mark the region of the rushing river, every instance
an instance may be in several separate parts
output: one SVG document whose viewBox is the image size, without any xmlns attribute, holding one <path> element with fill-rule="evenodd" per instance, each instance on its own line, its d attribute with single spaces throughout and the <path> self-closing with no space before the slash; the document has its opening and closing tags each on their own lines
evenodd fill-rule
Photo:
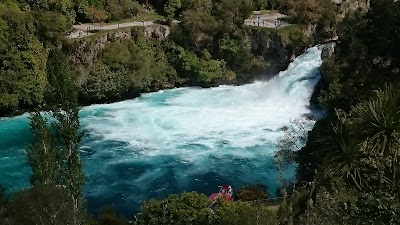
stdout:
<svg viewBox="0 0 400 225">
<path fill-rule="evenodd" d="M 141 202 L 152 197 L 161 198 L 173 193 L 179 193 L 185 191 L 196 191 L 207 194 L 218 190 L 218 185 L 231 184 L 234 189 L 244 184 L 259 183 L 267 184 L 272 195 L 279 184 L 277 172 L 272 159 L 272 155 L 276 149 L 276 140 L 283 135 L 282 128 L 292 120 L 313 112 L 309 106 L 309 101 L 315 85 L 320 77 L 318 69 L 321 64 L 321 50 L 314 46 L 291 63 L 287 70 L 270 80 L 241 86 L 222 86 L 208 89 L 192 88 L 182 88 L 145 94 L 138 98 L 117 103 L 85 107 L 80 111 L 81 125 L 85 133 L 81 148 L 87 182 L 85 186 L 85 195 L 88 202 L 89 211 L 93 213 L 98 206 L 112 203 L 118 211 L 128 216 L 137 210 Z M 12 192 L 29 186 L 30 169 L 25 160 L 24 151 L 30 141 L 28 114 L 16 117 L 0 119 L 0 183 L 4 185 Z M 285 172 L 288 178 L 293 177 L 293 169 Z"/>
</svg>

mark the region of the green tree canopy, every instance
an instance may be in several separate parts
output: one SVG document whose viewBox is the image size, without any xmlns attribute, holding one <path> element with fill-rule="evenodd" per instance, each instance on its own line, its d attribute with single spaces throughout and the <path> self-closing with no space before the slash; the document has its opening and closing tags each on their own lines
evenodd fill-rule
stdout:
<svg viewBox="0 0 400 225">
<path fill-rule="evenodd" d="M 17 6 L 12 4 L 6 5 L 0 3 L 0 111 L 4 113 L 10 112 L 19 108 L 31 107 L 39 103 L 43 100 L 43 95 L 46 83 L 46 77 L 45 70 L 47 54 L 43 46 L 35 35 L 35 28 L 32 15 L 28 12 L 20 10 Z"/>
</svg>

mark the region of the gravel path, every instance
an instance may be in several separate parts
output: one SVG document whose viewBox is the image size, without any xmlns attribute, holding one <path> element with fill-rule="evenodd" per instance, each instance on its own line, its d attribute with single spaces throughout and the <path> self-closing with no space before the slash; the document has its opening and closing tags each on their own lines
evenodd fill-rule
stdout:
<svg viewBox="0 0 400 225">
<path fill-rule="evenodd" d="M 129 27 L 142 26 L 146 26 L 155 25 L 154 21 L 146 21 L 142 22 L 131 22 L 115 24 L 103 25 L 87 24 L 73 25 L 74 31 L 70 33 L 67 37 L 67 38 L 72 39 L 77 38 L 81 38 L 95 34 L 96 33 L 91 33 L 87 31 L 94 30 L 111 30 Z"/>
</svg>

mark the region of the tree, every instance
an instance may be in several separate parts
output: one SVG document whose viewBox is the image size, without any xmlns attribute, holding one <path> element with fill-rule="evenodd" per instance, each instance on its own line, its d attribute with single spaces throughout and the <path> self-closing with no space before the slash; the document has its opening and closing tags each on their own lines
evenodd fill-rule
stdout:
<svg viewBox="0 0 400 225">
<path fill-rule="evenodd" d="M 60 184 L 67 189 L 73 201 L 74 211 L 77 215 L 82 214 L 83 206 L 82 189 L 85 181 L 83 171 L 83 167 L 79 152 L 79 146 L 82 136 L 80 129 L 79 117 L 78 114 L 79 110 L 77 100 L 78 96 L 74 76 L 70 71 L 65 55 L 58 48 L 50 53 L 47 71 L 49 84 L 46 95 L 48 102 L 48 107 L 50 107 L 52 116 L 55 120 L 52 123 L 55 133 L 54 133 L 57 144 L 60 148 L 62 161 L 60 174 L 61 178 Z M 78 218 L 77 224 L 81 223 L 82 218 Z"/>
<path fill-rule="evenodd" d="M 9 113 L 19 109 L 32 107 L 40 103 L 43 99 L 43 94 L 46 82 L 45 69 L 47 54 L 42 45 L 35 35 L 35 29 L 32 15 L 28 12 L 22 11 L 14 4 L 7 5 L 0 3 L 0 112 L 5 113 Z"/>
<path fill-rule="evenodd" d="M 30 7 L 36 11 L 45 12 L 49 12 L 49 11 L 61 13 L 66 16 L 68 21 L 72 23 L 74 22 L 74 20 L 75 14 L 73 10 L 74 4 L 73 6 L 73 1 L 69 0 L 45 0 L 41 1 L 27 0 L 25 2 L 30 5 Z"/>
<path fill-rule="evenodd" d="M 71 210 L 73 204 L 72 200 L 64 188 L 53 185 L 38 185 L 26 190 L 22 191 L 16 194 L 10 201 L 6 208 L 5 225 L 27 225 L 40 224 L 63 225 L 75 225 L 74 220 L 76 214 Z"/>
<path fill-rule="evenodd" d="M 43 107 L 48 110 L 51 117 L 51 127 L 49 128 L 44 118 L 38 113 L 33 113 L 31 117 L 31 130 L 34 135 L 34 140 L 32 145 L 28 148 L 27 153 L 28 161 L 32 167 L 33 171 L 33 175 L 31 181 L 34 186 L 52 184 L 59 185 L 64 188 L 66 192 L 71 199 L 72 205 L 71 211 L 75 213 L 75 217 L 72 217 L 72 224 L 81 224 L 83 219 L 82 215 L 83 209 L 83 205 L 82 190 L 84 182 L 83 168 L 78 149 L 82 135 L 79 131 L 80 127 L 78 115 L 77 92 L 74 82 L 74 78 L 69 69 L 66 58 L 60 50 L 56 49 L 50 53 L 47 69 L 48 80 L 49 82 L 46 91 L 46 103 Z"/>
<path fill-rule="evenodd" d="M 141 9 L 141 5 L 138 2 L 130 0 L 106 0 L 105 3 L 105 9 L 109 15 L 107 19 L 108 21 L 113 20 L 119 20 L 129 18 L 131 18 L 138 15 Z"/>
<path fill-rule="evenodd" d="M 182 32 L 181 36 L 177 36 L 176 32 L 172 34 L 175 39 L 179 39 L 175 41 L 188 49 L 200 50 L 204 48 L 210 48 L 214 40 L 214 36 L 215 36 L 218 30 L 218 22 L 210 13 L 210 11 L 204 10 L 192 9 L 188 9 L 183 12 L 180 26 L 178 31 Z"/>
<path fill-rule="evenodd" d="M 168 0 L 164 7 L 164 11 L 166 18 L 168 22 L 168 23 L 172 23 L 172 21 L 175 15 L 175 12 L 181 8 L 181 0 Z"/>
<path fill-rule="evenodd" d="M 201 12 L 205 11 L 206 12 L 210 12 L 212 8 L 212 0 L 181 0 L 182 6 L 182 11 L 191 10 L 198 11 L 196 12 Z"/>
<path fill-rule="evenodd" d="M 33 137 L 32 144 L 28 148 L 26 152 L 27 156 L 28 162 L 32 169 L 32 174 L 30 180 L 31 184 L 34 185 L 45 184 L 43 185 L 52 184 L 59 184 L 60 179 L 59 175 L 60 171 L 60 155 L 59 151 L 56 147 L 54 135 L 51 129 L 47 123 L 47 119 L 43 118 L 39 112 L 35 112 L 31 114 L 30 121 L 31 119 L 30 127 Z"/>
<path fill-rule="evenodd" d="M 72 27 L 72 23 L 69 22 L 65 16 L 60 13 L 55 12 L 51 11 L 44 12 L 34 12 L 35 17 L 36 35 L 40 40 L 46 47 L 50 47 L 54 46 L 58 47 L 61 43 L 62 38 L 63 38 L 68 30 Z"/>
<path fill-rule="evenodd" d="M 320 0 L 322 1 L 316 0 L 283 0 L 281 3 L 281 8 L 283 8 L 288 14 L 295 23 L 308 24 L 317 24 L 321 18 L 325 15 L 330 15 L 334 17 L 330 19 L 335 19 L 335 14 L 331 13 L 335 11 L 333 2 L 329 0 Z M 328 17 L 324 19 L 329 19 Z"/>
<path fill-rule="evenodd" d="M 106 11 L 101 9 L 99 9 L 92 7 L 86 7 L 85 9 L 86 19 L 90 20 L 90 22 L 94 23 L 98 23 L 106 21 L 108 17 Z"/>
</svg>

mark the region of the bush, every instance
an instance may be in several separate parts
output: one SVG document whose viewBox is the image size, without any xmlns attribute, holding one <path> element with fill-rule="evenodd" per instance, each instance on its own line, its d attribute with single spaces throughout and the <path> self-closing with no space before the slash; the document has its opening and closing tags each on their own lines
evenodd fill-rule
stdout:
<svg viewBox="0 0 400 225">
<path fill-rule="evenodd" d="M 158 225 L 162 224 L 167 225 L 175 225 L 179 224 L 186 225 L 200 225 L 209 224 L 212 218 L 212 211 L 208 207 L 209 202 L 208 201 L 207 196 L 194 192 L 186 193 L 178 195 L 171 195 L 162 200 L 153 199 L 145 203 L 141 208 L 140 215 L 137 215 L 136 225 Z"/>
<path fill-rule="evenodd" d="M 63 188 L 50 185 L 44 185 L 40 186 L 36 186 L 18 193 L 11 199 L 6 209 L 6 225 L 26 225 L 41 224 L 64 225 L 74 225 L 74 218 L 78 217 L 73 213 L 73 204 L 72 200 Z"/>
<path fill-rule="evenodd" d="M 253 185 L 249 185 L 239 188 L 236 193 L 235 199 L 243 201 L 253 201 L 257 200 L 266 199 L 268 198 L 267 187 L 266 185 L 260 184 L 255 184 Z"/>
</svg>

